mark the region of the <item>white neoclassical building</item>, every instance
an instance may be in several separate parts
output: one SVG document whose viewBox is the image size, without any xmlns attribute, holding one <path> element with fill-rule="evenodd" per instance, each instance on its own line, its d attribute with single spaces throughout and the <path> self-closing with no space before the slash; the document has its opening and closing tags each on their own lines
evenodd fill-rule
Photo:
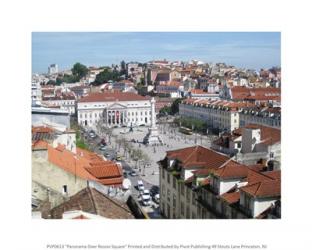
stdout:
<svg viewBox="0 0 312 250">
<path fill-rule="evenodd" d="M 134 93 L 116 92 L 108 92 L 106 93 L 92 93 L 78 101 L 77 107 L 78 115 L 78 123 L 85 127 L 95 127 L 97 123 L 101 118 L 107 127 L 123 126 L 128 126 L 126 127 L 144 125 L 150 126 L 151 122 L 151 101 L 149 97 L 144 97 Z"/>
</svg>

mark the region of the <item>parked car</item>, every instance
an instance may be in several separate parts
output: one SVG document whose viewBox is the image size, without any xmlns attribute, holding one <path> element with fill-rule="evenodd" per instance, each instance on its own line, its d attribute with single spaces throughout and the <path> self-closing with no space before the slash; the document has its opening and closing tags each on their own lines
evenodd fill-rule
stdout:
<svg viewBox="0 0 312 250">
<path fill-rule="evenodd" d="M 153 185 L 150 189 L 150 192 L 153 197 L 157 194 L 159 194 L 159 187 L 154 185 L 154 187 Z"/>
<path fill-rule="evenodd" d="M 102 144 L 100 145 L 106 146 L 107 144 L 104 138 L 103 138 L 100 143 Z"/>
<path fill-rule="evenodd" d="M 132 177 L 137 176 L 138 176 L 137 171 L 136 173 L 133 169 L 131 172 L 130 170 L 130 176 L 134 176 Z"/>
<path fill-rule="evenodd" d="M 128 178 L 128 174 L 125 170 L 123 173 L 123 177 L 126 178 Z"/>
<path fill-rule="evenodd" d="M 156 193 L 153 197 L 154 202 L 157 204 L 159 204 L 160 200 L 160 196 L 158 192 L 157 195 Z"/>
<path fill-rule="evenodd" d="M 95 133 L 91 133 L 89 134 L 90 138 L 94 139 L 92 138 L 96 138 L 96 134 Z"/>
<path fill-rule="evenodd" d="M 105 157 L 110 157 L 110 154 L 106 152 L 104 154 Z"/>
<path fill-rule="evenodd" d="M 123 159 L 121 155 L 117 155 L 116 158 L 117 161 L 122 161 Z"/>
<path fill-rule="evenodd" d="M 151 198 L 149 190 L 144 190 L 141 196 L 142 198 L 142 202 L 144 206 L 152 205 L 151 204 Z"/>
<path fill-rule="evenodd" d="M 144 191 L 144 185 L 142 180 L 138 180 L 137 185 L 138 183 L 137 187 L 139 191 Z"/>
<path fill-rule="evenodd" d="M 103 146 L 100 146 L 99 150 L 103 151 L 107 148 L 106 147 L 102 145 Z"/>
</svg>

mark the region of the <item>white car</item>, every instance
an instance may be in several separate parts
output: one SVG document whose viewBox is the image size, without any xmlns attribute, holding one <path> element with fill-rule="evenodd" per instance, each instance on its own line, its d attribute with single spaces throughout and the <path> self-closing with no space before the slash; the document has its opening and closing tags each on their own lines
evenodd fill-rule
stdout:
<svg viewBox="0 0 312 250">
<path fill-rule="evenodd" d="M 133 170 L 130 172 L 130 176 L 134 177 L 139 175 Z"/>
<path fill-rule="evenodd" d="M 146 206 L 151 205 L 151 198 L 149 190 L 144 190 L 142 195 L 141 196 L 143 205 Z"/>
<path fill-rule="evenodd" d="M 144 191 L 144 185 L 142 180 L 138 180 L 138 185 L 137 186 L 139 191 Z"/>
</svg>

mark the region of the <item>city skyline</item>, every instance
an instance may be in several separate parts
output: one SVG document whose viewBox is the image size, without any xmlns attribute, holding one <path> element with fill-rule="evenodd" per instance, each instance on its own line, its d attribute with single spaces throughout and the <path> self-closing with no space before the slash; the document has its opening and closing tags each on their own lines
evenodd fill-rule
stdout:
<svg viewBox="0 0 312 250">
<path fill-rule="evenodd" d="M 280 32 L 32 32 L 32 73 L 46 73 L 49 65 L 54 63 L 58 64 L 60 70 L 70 69 L 74 63 L 80 62 L 88 66 L 109 66 L 112 64 L 118 64 L 123 60 L 127 62 L 132 61 L 146 62 L 151 60 L 164 59 L 171 61 L 188 61 L 194 59 L 210 63 L 214 63 L 223 62 L 237 67 L 253 69 L 267 68 L 281 65 L 281 56 L 280 43 L 281 39 Z"/>
</svg>

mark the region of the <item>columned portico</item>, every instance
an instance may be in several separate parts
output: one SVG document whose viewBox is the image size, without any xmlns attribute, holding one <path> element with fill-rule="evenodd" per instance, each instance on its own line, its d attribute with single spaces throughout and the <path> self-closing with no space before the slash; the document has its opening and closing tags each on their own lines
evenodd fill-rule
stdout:
<svg viewBox="0 0 312 250">
<path fill-rule="evenodd" d="M 118 105 L 114 104 L 110 106 L 103 110 L 103 117 L 105 117 L 104 122 L 105 123 L 107 127 L 118 126 L 127 126 L 126 120 L 126 116 L 127 112 L 126 111 L 126 107 L 123 106 L 119 104 Z"/>
</svg>

